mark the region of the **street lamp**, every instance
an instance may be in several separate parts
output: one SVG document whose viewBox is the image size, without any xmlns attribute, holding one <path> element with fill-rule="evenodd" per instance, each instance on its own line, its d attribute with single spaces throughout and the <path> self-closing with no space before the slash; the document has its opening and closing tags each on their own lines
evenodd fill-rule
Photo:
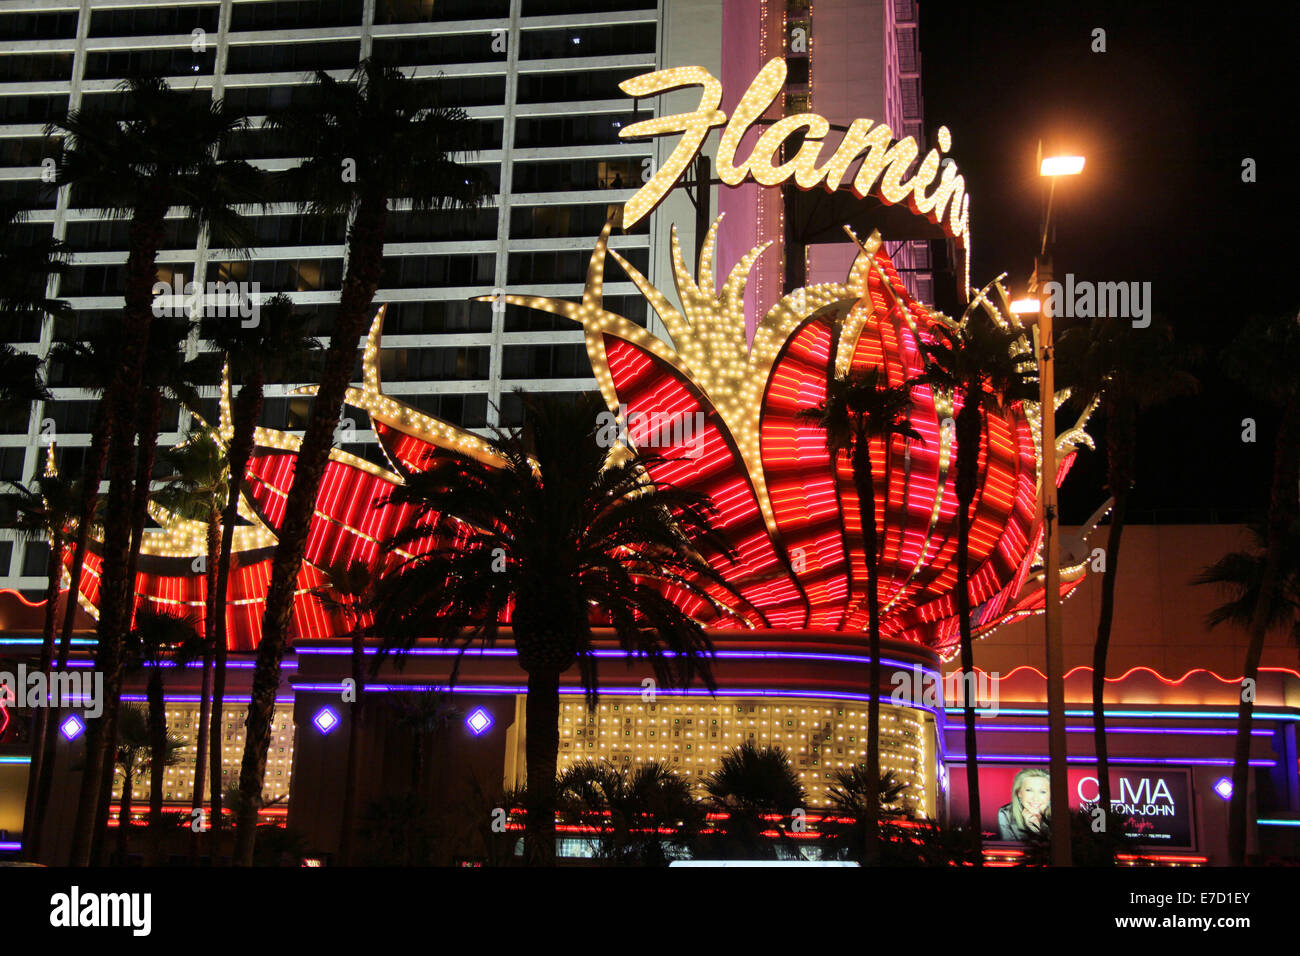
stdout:
<svg viewBox="0 0 1300 956">
<path fill-rule="evenodd" d="M 1054 195 L 1057 177 L 1082 173 L 1084 156 L 1043 156 L 1041 141 L 1038 148 L 1039 174 L 1049 179 L 1050 187 L 1042 227 L 1041 240 L 1029 289 L 1030 297 L 1013 303 L 1012 310 L 1034 325 L 1035 350 L 1039 368 L 1042 459 L 1040 504 L 1044 531 L 1045 594 L 1045 630 L 1051 802 L 1056 820 L 1051 829 L 1051 855 L 1053 866 L 1071 866 L 1070 821 L 1065 716 L 1064 667 L 1060 607 L 1059 544 L 1055 418 L 1054 343 L 1050 297 L 1044 301 L 1040 295 L 1052 278 L 1049 246 Z"/>
</svg>

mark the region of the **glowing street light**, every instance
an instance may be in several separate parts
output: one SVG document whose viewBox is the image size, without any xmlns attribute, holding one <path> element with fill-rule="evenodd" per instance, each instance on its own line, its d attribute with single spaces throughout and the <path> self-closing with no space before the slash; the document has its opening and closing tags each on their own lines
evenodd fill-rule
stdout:
<svg viewBox="0 0 1300 956">
<path fill-rule="evenodd" d="M 1052 177 L 1064 175 L 1076 175 L 1082 172 L 1085 162 L 1085 156 L 1064 156 L 1043 157 L 1040 164 L 1040 175 L 1047 177 Z"/>
</svg>

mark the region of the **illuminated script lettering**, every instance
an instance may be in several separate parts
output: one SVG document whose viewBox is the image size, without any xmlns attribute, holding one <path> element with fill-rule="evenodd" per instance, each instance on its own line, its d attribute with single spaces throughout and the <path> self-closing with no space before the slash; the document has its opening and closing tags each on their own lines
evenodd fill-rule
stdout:
<svg viewBox="0 0 1300 956">
<path fill-rule="evenodd" d="M 736 156 L 746 133 L 780 96 L 788 73 L 784 58 L 771 59 L 756 76 L 730 118 L 720 109 L 722 84 L 702 67 L 675 67 L 628 79 L 619 86 L 628 95 L 641 98 L 693 86 L 702 88 L 699 104 L 695 111 L 653 118 L 624 127 L 619 134 L 623 139 L 679 133 L 682 137 L 665 163 L 624 206 L 624 227 L 632 226 L 658 206 L 699 152 L 712 129 L 723 127 L 716 163 L 720 181 L 734 187 L 749 179 L 769 188 L 792 180 L 804 191 L 820 186 L 831 193 L 842 186 L 852 164 L 862 159 L 849 186 L 858 199 L 873 195 L 889 205 L 906 202 L 913 213 L 924 216 L 965 248 L 969 222 L 969 198 L 955 162 L 940 159 L 951 147 L 951 134 L 945 126 L 938 129 L 938 149 L 929 151 L 910 178 L 903 179 L 920 152 L 913 136 L 894 141 L 891 127 L 865 119 L 855 119 L 832 154 L 823 163 L 821 154 L 830 125 L 826 118 L 814 113 L 793 114 L 767 125 L 748 156 Z M 784 146 L 799 134 L 803 140 L 794 154 L 779 162 Z"/>
</svg>

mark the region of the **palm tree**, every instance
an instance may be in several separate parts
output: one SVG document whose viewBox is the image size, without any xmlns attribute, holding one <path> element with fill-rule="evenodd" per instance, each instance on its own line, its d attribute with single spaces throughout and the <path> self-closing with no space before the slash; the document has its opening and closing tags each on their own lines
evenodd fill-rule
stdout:
<svg viewBox="0 0 1300 956">
<path fill-rule="evenodd" d="M 589 706 L 595 707 L 598 679 L 592 632 L 592 614 L 604 615 L 627 655 L 648 656 L 661 686 L 685 686 L 698 676 L 711 690 L 714 685 L 707 658 L 714 649 L 703 628 L 663 594 L 661 587 L 671 584 L 711 602 L 700 581 L 725 583 L 694 549 L 693 539 L 731 554 L 710 523 L 717 511 L 708 497 L 655 482 L 638 461 L 616 461 L 599 430 L 600 396 L 589 392 L 571 405 L 550 396 L 524 396 L 525 427 L 519 434 L 498 434 L 490 443 L 501 467 L 455 456 L 435 458 L 385 500 L 414 507 L 413 524 L 386 544 L 400 559 L 381 582 L 376 623 L 385 650 L 406 651 L 422 636 L 462 649 L 478 638 L 492 645 L 508 608 L 519 666 L 529 675 L 526 707 L 527 819 L 528 860 L 548 864 L 554 861 L 554 788 L 558 755 L 560 678 L 576 661 Z"/>
<path fill-rule="evenodd" d="M 176 401 L 195 412 L 199 406 L 196 381 L 202 377 L 204 366 L 210 364 L 200 360 L 186 362 L 184 356 L 190 325 L 189 320 L 156 316 L 150 324 L 142 385 L 142 400 L 136 427 L 139 437 L 130 513 L 131 532 L 126 575 L 128 593 L 134 606 L 136 573 L 144 532 L 164 396 Z M 114 768 L 110 762 L 104 762 L 96 825 L 98 831 L 104 831 L 107 826 Z M 110 735 L 108 747 L 113 747 L 111 734 L 116 730 L 115 720 L 111 718 L 105 727 Z M 102 832 L 96 837 L 102 845 Z"/>
<path fill-rule="evenodd" d="M 65 668 L 70 650 L 71 633 L 90 529 L 96 509 L 101 506 L 100 487 L 109 441 L 107 403 L 103 401 L 118 365 L 117 352 L 118 340 L 116 336 L 102 333 L 82 342 L 57 342 L 50 350 L 48 362 L 61 370 L 63 381 L 76 382 L 81 388 L 95 393 L 99 398 L 91 428 L 91 440 L 81 477 L 81 497 L 71 569 L 72 598 L 65 612 L 61 627 L 59 646 L 59 669 Z"/>
<path fill-rule="evenodd" d="M 721 756 L 718 767 L 704 779 L 702 784 L 710 809 L 727 817 L 717 831 L 721 851 L 727 855 L 777 855 L 773 845 L 763 837 L 763 832 L 775 828 L 782 834 L 787 830 L 783 819 L 774 823 L 768 817 L 790 818 L 794 811 L 806 807 L 806 794 L 783 748 L 746 743 Z"/>
<path fill-rule="evenodd" d="M 932 386 L 960 396 L 961 408 L 955 419 L 956 456 L 955 483 L 958 528 L 956 600 L 960 632 L 962 673 L 974 675 L 969 558 L 970 511 L 978 485 L 979 448 L 989 415 L 1002 412 L 1016 402 L 1037 399 L 1038 393 L 1032 355 L 1020 327 L 999 325 L 992 318 L 971 308 L 955 327 L 935 324 L 936 343 L 923 347 L 930 362 L 925 378 Z M 972 825 L 978 832 L 981 811 L 979 790 L 974 696 L 970 680 L 963 681 L 967 781 Z M 1043 481 L 1055 480 L 1054 476 L 1042 476 Z"/>
<path fill-rule="evenodd" d="M 906 785 L 899 782 L 889 770 L 877 776 L 875 786 L 871 787 L 866 762 L 848 767 L 837 768 L 830 773 L 831 785 L 827 793 L 831 806 L 831 815 L 823 819 L 820 829 L 825 835 L 829 849 L 836 854 L 866 862 L 864 851 L 871 839 L 865 831 L 868 819 L 873 815 L 868 812 L 872 798 L 876 801 L 875 820 L 903 815 L 898 803 L 905 793 Z M 879 844 L 884 836 L 884 826 L 879 825 L 875 838 Z M 878 848 L 872 859 L 879 862 L 881 855 Z"/>
<path fill-rule="evenodd" d="M 463 716 L 461 709 L 455 705 L 450 694 L 444 691 L 428 691 L 394 694 L 389 700 L 397 716 L 396 724 L 409 730 L 412 736 L 411 775 L 411 790 L 418 795 L 423 795 L 426 742 L 431 735 L 435 741 L 434 754 L 434 766 L 441 766 L 440 753 L 446 730 Z M 435 789 L 435 800 L 440 791 Z"/>
<path fill-rule="evenodd" d="M 136 706 L 126 706 L 119 712 L 119 730 L 114 765 L 121 770 L 123 779 L 122 790 L 119 806 L 119 819 L 116 843 L 116 850 L 119 864 L 125 861 L 130 831 L 134 829 L 132 818 L 134 782 L 138 774 L 144 772 L 149 766 L 151 750 L 151 736 L 146 711 Z"/>
<path fill-rule="evenodd" d="M 160 456 L 170 475 L 154 498 L 160 506 L 183 518 L 202 522 L 206 529 L 206 548 L 202 566 L 206 577 L 202 674 L 195 774 L 191 808 L 196 811 L 202 808 L 209 740 L 214 654 L 219 623 L 225 614 L 225 600 L 217 585 L 217 569 L 223 514 L 229 491 L 230 478 L 225 449 L 212 431 L 202 429 L 192 434 L 179 446 L 163 451 Z M 197 860 L 198 834 L 195 830 L 191 848 L 191 860 Z"/>
<path fill-rule="evenodd" d="M 1244 629 L 1250 636 L 1242 687 L 1257 681 L 1263 641 L 1268 634 L 1287 633 L 1300 648 L 1300 523 L 1293 518 L 1291 526 L 1283 533 L 1275 555 L 1271 552 L 1272 538 L 1268 524 L 1251 527 L 1253 546 L 1250 550 L 1228 553 L 1193 579 L 1193 584 L 1214 585 L 1224 593 L 1226 600 L 1207 615 L 1206 622 L 1210 629 L 1226 623 Z M 1245 819 L 1239 825 L 1236 820 L 1238 792 L 1246 793 L 1249 781 L 1249 746 L 1254 694 L 1243 690 L 1238 716 L 1238 734 L 1233 777 L 1233 793 L 1230 808 L 1229 851 L 1232 865 L 1244 865 Z M 1260 610 L 1266 584 L 1271 595 L 1269 603 Z M 1246 747 L 1240 746 L 1244 727 Z M 1257 643 L 1256 626 L 1263 633 Z M 1245 813 L 1245 798 L 1239 811 Z"/>
<path fill-rule="evenodd" d="M 880 652 L 879 547 L 876 523 L 877 500 L 872 467 L 872 444 L 879 444 L 882 461 L 894 439 L 923 440 L 910 424 L 912 381 L 890 386 L 883 368 L 872 367 L 840 378 L 828 377 L 826 398 L 819 407 L 802 411 L 801 417 L 814 422 L 826 432 L 827 447 L 833 457 L 843 453 L 850 460 L 860 511 L 867 579 L 871 697 L 868 706 L 867 762 L 866 777 L 868 792 L 874 789 L 880 777 Z M 879 795 L 869 792 L 865 804 L 866 862 L 874 863 L 879 829 Z"/>
<path fill-rule="evenodd" d="M 162 778 L 161 767 L 172 766 L 180 762 L 184 745 L 184 738 L 164 733 L 161 752 L 156 747 L 152 725 L 144 710 L 136 706 L 128 705 L 120 710 L 119 736 L 114 763 L 121 769 L 123 777 L 122 794 L 119 806 L 119 822 L 116 844 L 119 864 L 125 861 L 129 834 L 134 827 L 131 819 L 134 781 L 141 772 L 150 772 L 152 786 L 153 777 Z M 162 756 L 160 762 L 156 757 L 160 752 Z M 155 774 L 153 767 L 161 768 Z"/>
<path fill-rule="evenodd" d="M 143 397 L 138 423 L 139 440 L 131 514 L 131 536 L 127 578 L 130 587 L 134 587 L 136 570 L 146 521 L 164 398 L 173 400 L 194 414 L 199 414 L 198 386 L 216 380 L 219 370 L 206 355 L 192 361 L 185 361 L 186 343 L 192 326 L 187 320 L 156 316 L 149 328 L 146 364 L 142 381 Z"/>
<path fill-rule="evenodd" d="M 308 213 L 350 216 L 347 263 L 337 315 L 308 424 L 299 449 L 272 566 L 248 716 L 240 783 L 244 796 L 235 853 L 236 865 L 252 865 L 255 811 L 262 788 L 281 659 L 292 612 L 294 590 L 304 554 L 315 501 L 355 364 L 358 344 L 383 274 L 384 231 L 389 200 L 408 197 L 416 210 L 477 205 L 490 190 L 484 171 L 454 161 L 473 146 L 476 126 L 462 110 L 441 106 L 429 85 L 409 80 L 397 69 L 367 59 L 345 84 L 318 70 L 310 108 L 293 109 L 268 118 L 268 127 L 292 136 L 308 159 L 285 174 L 282 194 L 304 198 Z"/>
<path fill-rule="evenodd" d="M 706 815 L 695 799 L 689 782 L 659 762 L 620 766 L 586 760 L 567 768 L 557 781 L 557 801 L 562 818 L 597 830 L 600 834 L 597 857 L 614 863 L 647 866 L 666 866 L 672 859 L 680 857 L 697 836 Z"/>
<path fill-rule="evenodd" d="M 79 489 L 49 469 L 45 474 L 34 479 L 29 487 L 9 482 L 2 483 L 11 490 L 0 494 L 0 510 L 13 516 L 6 526 L 16 529 L 24 540 L 31 542 L 44 538 L 49 540 L 42 640 L 38 669 L 40 673 L 49 673 L 54 658 L 57 603 L 63 567 L 62 560 L 68 539 L 76 522 Z M 50 706 L 42 706 L 36 711 L 31 745 L 32 763 L 29 770 L 25 809 L 26 830 L 23 843 L 29 859 L 37 852 L 39 841 L 37 834 L 42 815 L 37 812 L 38 781 L 41 775 L 50 720 Z M 68 601 L 75 600 L 70 592 Z"/>
<path fill-rule="evenodd" d="M 261 412 L 266 382 L 282 383 L 310 377 L 321 344 L 309 335 L 315 316 L 296 312 L 290 298 L 279 294 L 262 305 L 258 322 L 248 327 L 243 322 L 207 321 L 203 324 L 203 336 L 213 342 L 225 359 L 231 389 L 239 389 L 233 400 L 228 451 L 229 490 L 221 520 L 222 533 L 217 568 L 216 599 L 224 605 L 228 588 L 234 534 L 246 468 L 254 450 L 257 422 Z M 210 716 L 211 826 L 219 830 L 222 824 L 223 768 L 222 734 L 227 655 L 225 613 L 218 613 L 213 634 L 215 655 Z"/>
<path fill-rule="evenodd" d="M 1263 401 L 1283 409 L 1275 444 L 1274 464 L 1262 561 L 1248 621 L 1235 612 L 1229 619 L 1246 624 L 1249 636 L 1243 679 L 1251 687 L 1256 681 L 1266 635 L 1275 625 L 1278 606 L 1294 595 L 1287 584 L 1294 572 L 1293 544 L 1300 507 L 1300 383 L 1295 371 L 1300 365 L 1300 317 L 1285 316 L 1273 319 L 1253 318 L 1246 323 L 1223 356 L 1227 372 Z M 1230 864 L 1239 866 L 1245 863 L 1250 744 L 1254 694 L 1243 691 L 1239 705 L 1229 829 Z"/>
<path fill-rule="evenodd" d="M 1071 402 L 1085 408 L 1097 402 L 1106 417 L 1108 487 L 1113 501 L 1105 554 L 1100 612 L 1094 649 L 1092 682 L 1094 733 L 1101 807 L 1111 807 L 1108 748 L 1105 733 L 1104 699 L 1107 658 L 1114 611 L 1118 561 L 1128 502 L 1136 471 L 1137 421 L 1140 413 L 1196 390 L 1198 382 L 1186 369 L 1186 361 L 1173 344 L 1172 327 L 1158 319 L 1146 328 L 1135 328 L 1130 320 L 1108 317 L 1064 331 L 1057 344 L 1056 356 L 1064 385 L 1071 389 Z"/>
<path fill-rule="evenodd" d="M 106 512 L 96 666 L 105 673 L 106 715 L 90 736 L 78 811 L 72 834 L 70 863 L 84 866 L 88 859 L 109 741 L 102 731 L 113 724 L 120 696 L 122 644 L 132 619 L 131 584 L 128 577 L 135 427 L 142 389 L 158 272 L 157 255 L 165 236 L 165 218 L 170 207 L 180 207 L 211 235 L 214 246 L 245 249 L 249 233 L 239 207 L 259 198 L 260 173 L 244 162 L 218 159 L 220 150 L 246 122 L 217 102 L 200 102 L 195 95 L 170 89 L 161 78 L 132 78 L 123 83 L 127 109 L 123 115 L 93 108 L 73 110 L 45 130 L 64 137 L 64 148 L 56 182 L 83 190 L 113 218 L 130 218 L 128 259 L 125 268 L 123 321 L 119 331 L 119 361 L 105 399 L 110 485 Z"/>
<path fill-rule="evenodd" d="M 183 665 L 204 652 L 202 640 L 189 619 L 142 606 L 136 613 L 135 625 L 128 637 L 128 657 L 134 665 L 147 669 L 149 674 L 146 693 L 151 759 L 152 766 L 160 766 L 160 755 L 165 758 L 169 749 L 169 735 L 166 722 L 163 669 L 167 664 Z M 150 827 L 156 860 L 160 849 L 163 825 L 162 812 L 164 779 L 162 773 L 153 773 L 151 777 L 150 802 Z"/>
<path fill-rule="evenodd" d="M 52 277 L 66 273 L 68 256 L 65 244 L 49 235 L 49 226 L 27 226 L 30 212 L 14 201 L 0 201 L 0 318 L 7 324 L 36 315 L 63 316 L 69 313 L 68 302 L 47 296 L 47 288 Z M 20 432 L 36 403 L 51 399 L 40 375 L 41 361 L 38 356 L 19 351 L 6 343 L 0 345 L 0 426 L 17 425 Z"/>
<path fill-rule="evenodd" d="M 360 817 L 360 835 L 364 843 L 364 862 L 373 865 L 398 866 L 428 866 L 433 864 L 439 835 L 438 824 L 426 803 L 414 792 L 384 794 L 369 802 Z"/>
<path fill-rule="evenodd" d="M 91 440 L 80 478 L 80 499 L 75 527 L 70 574 L 70 591 L 60 628 L 57 669 L 62 671 L 67 666 L 90 531 L 95 526 L 102 526 L 102 501 L 100 487 L 109 441 L 107 405 L 103 400 L 118 364 L 116 354 L 117 336 L 101 334 L 85 342 L 57 342 L 49 351 L 48 364 L 61 370 L 62 380 L 71 382 L 100 395 L 91 429 Z M 36 839 L 30 849 L 23 847 L 31 859 L 37 859 L 43 820 L 52 786 L 54 764 L 57 756 L 55 735 L 47 734 L 37 779 L 36 818 L 32 825 Z"/>
<path fill-rule="evenodd" d="M 68 265 L 68 250 L 62 241 L 54 238 L 41 227 L 39 232 L 26 229 L 31 212 L 16 201 L 0 201 L 0 313 L 5 316 L 40 313 L 52 316 L 62 316 L 70 313 L 67 301 L 48 297 L 47 290 L 50 277 L 64 275 Z"/>
<path fill-rule="evenodd" d="M 313 596 L 323 609 L 339 614 L 346 622 L 348 629 L 345 635 L 351 639 L 351 670 L 352 680 L 347 762 L 344 803 L 340 827 L 339 858 L 345 866 L 352 862 L 353 840 L 360 769 L 359 754 L 361 732 L 364 716 L 365 638 L 373 634 L 373 610 L 375 590 L 379 573 L 376 566 L 357 561 L 348 563 L 340 562 L 324 569 L 326 585 L 313 590 Z"/>
<path fill-rule="evenodd" d="M 8 344 L 0 344 L 0 422 L 9 423 L 20 414 L 30 414 L 31 407 L 38 401 L 49 400 L 50 396 L 41 377 L 42 361 L 38 356 L 19 351 Z"/>
</svg>

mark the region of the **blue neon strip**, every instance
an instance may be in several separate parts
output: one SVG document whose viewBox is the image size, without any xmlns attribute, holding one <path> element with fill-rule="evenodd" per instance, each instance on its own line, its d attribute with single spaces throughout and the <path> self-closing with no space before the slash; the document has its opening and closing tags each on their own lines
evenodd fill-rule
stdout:
<svg viewBox="0 0 1300 956">
<path fill-rule="evenodd" d="M 1263 826 L 1279 826 L 1300 827 L 1300 819 L 1293 819 L 1289 820 L 1279 819 L 1261 819 L 1256 820 L 1257 824 Z"/>
<path fill-rule="evenodd" d="M 1167 765 L 1182 766 L 1190 765 L 1203 766 L 1234 766 L 1233 758 L 1193 758 L 1117 757 L 1109 757 L 1110 763 Z M 1049 763 L 1051 758 L 1046 755 L 979 754 L 978 762 L 1041 763 Z M 1071 755 L 1066 758 L 1068 763 L 1096 765 L 1096 757 L 1080 755 Z M 1262 758 L 1249 760 L 1250 767 L 1270 768 L 1277 766 L 1277 761 Z M 950 763 L 965 763 L 965 754 L 950 754 L 948 759 Z"/>
<path fill-rule="evenodd" d="M 26 765 L 30 763 L 31 758 L 28 756 L 0 756 L 0 765 L 10 764 L 11 765 Z"/>
</svg>

